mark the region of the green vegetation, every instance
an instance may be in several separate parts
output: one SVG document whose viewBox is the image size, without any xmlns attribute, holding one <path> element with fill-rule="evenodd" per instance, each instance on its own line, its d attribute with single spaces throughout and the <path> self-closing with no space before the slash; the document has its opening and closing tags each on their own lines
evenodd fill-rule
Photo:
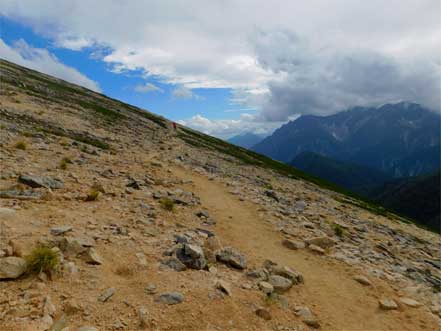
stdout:
<svg viewBox="0 0 441 331">
<path fill-rule="evenodd" d="M 100 194 L 100 192 L 99 191 L 95 189 L 91 189 L 87 196 L 86 195 L 85 201 L 89 202 L 92 201 L 96 201 L 98 198 Z"/>
<path fill-rule="evenodd" d="M 168 211 L 173 211 L 174 209 L 174 201 L 168 198 L 162 198 L 160 201 L 162 208 Z"/>
<path fill-rule="evenodd" d="M 68 165 L 68 164 L 72 164 L 72 162 L 69 157 L 64 157 L 60 162 L 59 167 L 60 169 L 65 170 L 67 169 Z"/>
<path fill-rule="evenodd" d="M 43 246 L 39 246 L 34 248 L 30 254 L 25 258 L 27 263 L 27 272 L 30 274 L 37 274 L 43 272 L 50 272 L 55 271 L 59 263 L 59 256 L 56 251 L 49 247 Z"/>
<path fill-rule="evenodd" d="M 27 148 L 27 146 L 25 142 L 23 141 L 19 141 L 13 146 L 17 149 L 22 150 L 26 150 Z"/>
<path fill-rule="evenodd" d="M 344 231 L 343 227 L 342 227 L 338 224 L 334 223 L 333 225 L 333 229 L 336 236 L 340 237 L 340 238 L 344 236 Z"/>
</svg>

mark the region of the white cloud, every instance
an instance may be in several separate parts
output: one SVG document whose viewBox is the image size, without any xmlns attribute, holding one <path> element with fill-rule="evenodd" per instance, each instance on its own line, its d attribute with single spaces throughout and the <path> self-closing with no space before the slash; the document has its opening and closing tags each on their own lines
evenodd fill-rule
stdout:
<svg viewBox="0 0 441 331">
<path fill-rule="evenodd" d="M 195 93 L 190 89 L 182 85 L 177 87 L 172 91 L 172 97 L 178 99 L 189 99 L 202 100 L 203 98 Z"/>
<path fill-rule="evenodd" d="M 239 134 L 251 132 L 258 134 L 266 135 L 271 133 L 283 123 L 281 122 L 270 122 L 258 121 L 255 116 L 251 114 L 245 113 L 241 114 L 239 119 L 233 119 L 211 120 L 199 114 L 196 115 L 188 119 L 177 121 L 181 124 L 211 135 L 226 139 Z"/>
<path fill-rule="evenodd" d="M 77 70 L 62 63 L 52 54 L 45 49 L 35 48 L 29 45 L 22 39 L 19 40 L 11 46 L 8 45 L 0 38 L 0 57 L 4 59 L 15 63 L 59 78 L 85 87 L 98 92 L 102 92 L 98 84 L 81 73 Z"/>
<path fill-rule="evenodd" d="M 398 99 L 412 99 L 434 107 L 439 107 L 439 90 L 441 31 L 439 23 L 440 0 L 352 0 L 321 0 L 299 1 L 274 0 L 210 1 L 200 0 L 178 1 L 169 0 L 155 1 L 136 0 L 125 2 L 98 0 L 87 3 L 72 0 L 59 1 L 55 7 L 52 0 L 24 0 L 20 1 L 4 0 L 0 6 L 0 14 L 33 27 L 36 32 L 52 38 L 57 45 L 72 49 L 87 47 L 103 47 L 108 51 L 100 57 L 116 71 L 139 70 L 165 82 L 190 89 L 222 87 L 234 89 L 232 103 L 262 109 L 262 118 L 268 121 L 285 119 L 297 112 L 305 113 L 312 112 L 328 113 L 357 103 L 394 101 Z"/>
<path fill-rule="evenodd" d="M 164 91 L 163 89 L 151 83 L 145 83 L 147 84 L 142 84 L 135 86 L 134 90 L 139 93 L 149 93 L 154 92 L 163 93 Z"/>
</svg>

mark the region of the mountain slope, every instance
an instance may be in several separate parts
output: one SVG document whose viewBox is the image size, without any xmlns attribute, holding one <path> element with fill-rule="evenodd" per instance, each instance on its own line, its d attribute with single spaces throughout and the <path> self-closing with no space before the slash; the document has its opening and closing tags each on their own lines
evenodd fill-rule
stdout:
<svg viewBox="0 0 441 331">
<path fill-rule="evenodd" d="M 263 140 L 263 137 L 259 135 L 254 134 L 250 132 L 239 135 L 237 135 L 228 139 L 228 143 L 229 142 L 235 145 L 246 148 L 250 148 L 257 144 L 258 143 Z"/>
<path fill-rule="evenodd" d="M 397 177 L 413 176 L 433 171 L 440 167 L 440 116 L 417 104 L 403 102 L 396 104 L 388 104 L 378 108 L 370 108 L 356 107 L 347 111 L 324 117 L 307 115 L 286 124 L 277 130 L 272 135 L 253 147 L 255 151 L 284 162 L 289 162 L 303 151 L 310 151 L 336 159 L 374 168 Z"/>
<path fill-rule="evenodd" d="M 198 331 L 202 329 L 231 330 L 305 330 L 312 325 L 323 330 L 397 330 L 436 329 L 439 321 L 436 290 L 441 286 L 437 256 L 441 250 L 436 243 L 441 236 L 404 222 L 397 215 L 364 206 L 364 202 L 339 193 L 337 188 L 291 167 L 250 151 L 181 126 L 174 131 L 168 120 L 105 96 L 0 60 L 0 171 L 0 330 L 40 330 L 61 329 L 136 330 L 141 329 Z M 56 269 L 37 274 L 26 273 L 26 256 L 46 246 L 59 262 Z M 383 311 L 378 301 L 383 298 L 395 300 L 401 305 L 396 311 Z M 418 301 L 423 307 L 413 308 L 401 303 L 404 295 Z M 365 286 L 356 281 L 362 276 L 373 285 Z"/>
<path fill-rule="evenodd" d="M 441 232 L 440 213 L 440 207 L 441 195 L 440 190 L 441 184 L 440 175 L 440 171 L 433 174 L 419 177 L 401 179 L 386 183 L 371 193 L 371 198 L 388 208 L 408 217 L 418 220 L 422 224 L 435 231 Z"/>
<path fill-rule="evenodd" d="M 363 196 L 366 196 L 373 189 L 386 181 L 392 177 L 375 169 L 357 165 L 352 163 L 339 161 L 311 152 L 302 152 L 293 159 L 289 164 L 299 169 L 318 177 L 322 178 Z"/>
</svg>

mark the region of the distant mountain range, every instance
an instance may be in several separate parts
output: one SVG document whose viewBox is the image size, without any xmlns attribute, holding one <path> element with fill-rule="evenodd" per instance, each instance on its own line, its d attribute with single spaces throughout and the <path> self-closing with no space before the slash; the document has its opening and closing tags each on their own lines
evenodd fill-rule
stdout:
<svg viewBox="0 0 441 331">
<path fill-rule="evenodd" d="M 243 134 L 237 135 L 227 140 L 231 143 L 238 146 L 243 147 L 248 149 L 262 141 L 264 139 L 264 135 L 259 135 L 252 133 L 248 132 Z"/>
<path fill-rule="evenodd" d="M 441 194 L 440 189 L 441 185 L 440 178 L 440 170 L 429 175 L 421 176 L 417 177 L 400 179 L 385 183 L 374 191 L 370 193 L 371 199 L 396 212 L 416 220 L 427 227 L 440 233 L 441 229 L 440 216 L 440 206 Z"/>
<path fill-rule="evenodd" d="M 274 159 L 288 163 L 292 161 L 301 153 L 307 151 L 316 153 L 333 159 L 371 168 L 381 171 L 393 177 L 401 177 L 416 176 L 434 171 L 440 167 L 440 115 L 418 104 L 402 102 L 395 104 L 387 104 L 377 108 L 361 107 L 355 107 L 349 110 L 329 116 L 323 116 L 305 115 L 280 127 L 271 135 L 252 147 L 254 151 L 269 156 Z"/>
<path fill-rule="evenodd" d="M 376 188 L 392 178 L 390 175 L 375 169 L 348 162 L 339 161 L 311 152 L 302 152 L 293 159 L 289 164 L 299 169 L 316 176 L 327 180 L 331 182 L 363 196 L 368 196 L 372 190 Z"/>
</svg>

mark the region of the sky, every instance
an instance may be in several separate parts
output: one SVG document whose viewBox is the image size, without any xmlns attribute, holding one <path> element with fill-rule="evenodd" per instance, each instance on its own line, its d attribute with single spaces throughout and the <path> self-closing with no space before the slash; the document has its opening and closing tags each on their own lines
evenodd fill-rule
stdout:
<svg viewBox="0 0 441 331">
<path fill-rule="evenodd" d="M 224 138 L 247 132 L 268 134 L 284 123 L 305 114 L 329 115 L 354 106 L 376 106 L 386 103 L 404 101 L 418 102 L 436 111 L 440 111 L 441 45 L 441 2 L 437 0 L 313 0 L 307 1 L 215 0 L 211 1 L 195 0 L 128 1 L 106 0 L 83 1 L 65 0 L 55 2 L 47 0 L 2 0 L 0 4 L 0 57 L 86 87 L 148 110 L 207 133 Z"/>
</svg>

